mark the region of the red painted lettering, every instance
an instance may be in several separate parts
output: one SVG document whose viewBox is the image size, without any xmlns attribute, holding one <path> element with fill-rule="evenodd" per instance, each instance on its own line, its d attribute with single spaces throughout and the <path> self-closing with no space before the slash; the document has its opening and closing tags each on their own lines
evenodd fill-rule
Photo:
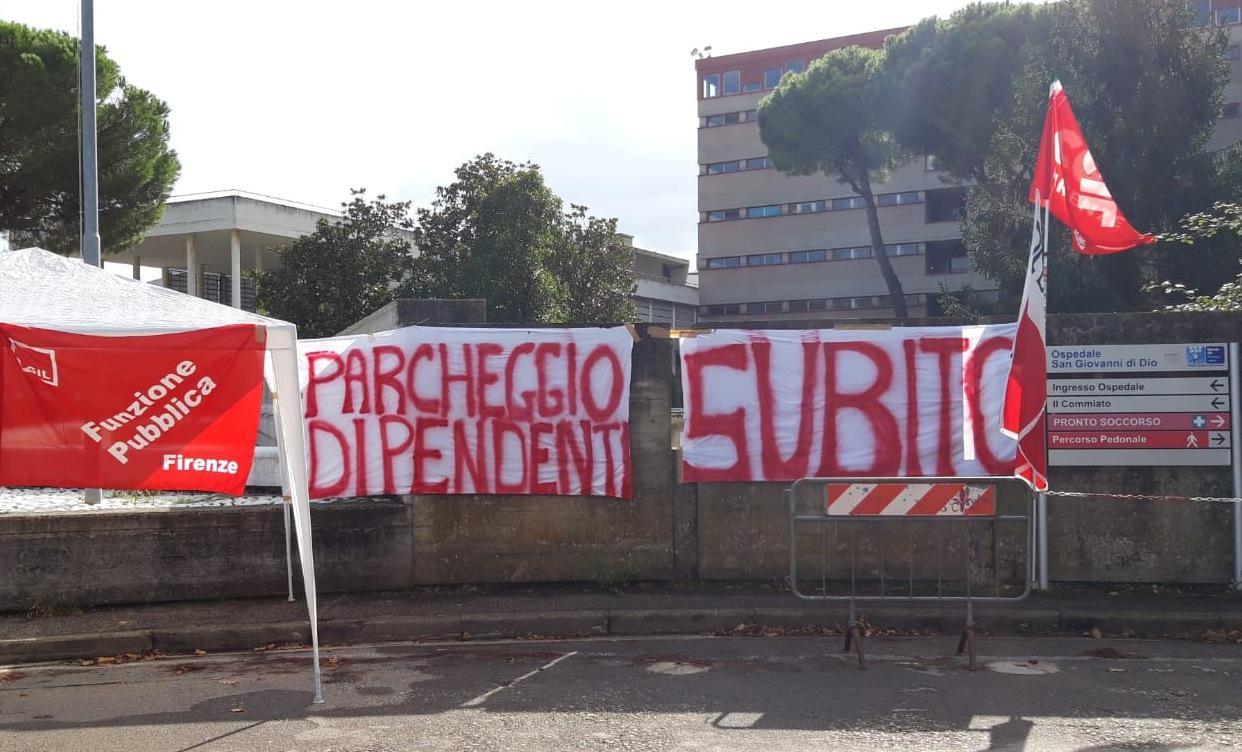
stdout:
<svg viewBox="0 0 1242 752">
<path fill-rule="evenodd" d="M 308 373 L 306 418 L 313 418 L 319 415 L 318 402 L 318 388 L 340 377 L 344 372 L 344 362 L 338 354 L 332 352 L 320 351 L 307 354 Z M 321 361 L 325 361 L 330 367 L 319 368 L 317 364 Z"/>
<path fill-rule="evenodd" d="M 540 417 L 553 417 L 559 415 L 564 408 L 564 392 L 558 388 L 548 388 L 548 359 L 554 357 L 559 358 L 561 351 L 561 344 L 553 342 L 545 342 L 538 345 L 535 352 L 535 359 L 538 376 L 538 408 Z"/>
<path fill-rule="evenodd" d="M 625 388 L 622 366 L 616 353 L 608 345 L 598 345 L 583 361 L 581 395 L 582 403 L 589 418 L 598 423 L 609 420 L 619 405 Z M 593 385 L 600 382 L 594 374 L 594 367 L 602 361 L 606 361 L 611 371 L 608 393 L 604 405 L 600 406 L 597 402 Z"/>
<path fill-rule="evenodd" d="M 823 447 L 819 475 L 823 477 L 840 477 L 850 474 L 888 476 L 895 475 L 899 469 L 902 449 L 897 420 L 879 398 L 890 388 L 893 376 L 892 363 L 883 349 L 874 343 L 856 341 L 852 342 L 830 342 L 824 344 L 826 386 Z M 846 469 L 841 464 L 837 417 L 840 412 L 851 408 L 861 413 L 870 426 L 874 441 L 874 450 L 871 464 L 867 467 Z M 876 379 L 862 392 L 843 393 L 838 390 L 838 372 L 837 355 L 843 352 L 855 352 L 871 360 L 877 369 Z"/>
<path fill-rule="evenodd" d="M 988 358 L 995 354 L 1007 355 L 1012 351 L 1013 341 L 1007 337 L 997 337 L 977 343 L 964 368 L 966 405 L 969 416 L 976 455 L 988 475 L 1012 475 L 1013 463 L 1001 460 L 991 449 L 986 423 L 981 404 L 983 374 Z"/>
<path fill-rule="evenodd" d="M 907 339 L 902 342 L 905 360 L 907 413 L 906 430 L 906 451 L 907 457 L 906 476 L 919 476 L 923 474 L 920 455 L 919 436 L 919 407 L 917 373 L 917 342 L 911 339 Z"/>
<path fill-rule="evenodd" d="M 454 476 L 456 480 L 456 493 L 472 492 L 478 494 L 488 493 L 486 466 L 485 421 L 456 420 L 453 425 L 454 447 Z M 473 423 L 475 430 L 474 452 L 471 451 L 466 432 L 467 423 Z M 468 471 L 471 479 L 471 490 L 466 488 L 464 471 Z"/>
<path fill-rule="evenodd" d="M 789 459 L 784 459 L 778 446 L 776 424 L 777 399 L 772 381 L 771 342 L 757 337 L 750 344 L 755 365 L 758 397 L 761 449 L 761 455 L 764 477 L 771 479 L 805 477 L 809 466 L 814 417 L 813 413 L 816 365 L 819 343 L 815 341 L 803 342 L 803 370 L 801 396 L 799 403 L 800 417 L 795 447 Z"/>
<path fill-rule="evenodd" d="M 440 415 L 446 415 L 450 409 L 451 389 L 454 383 L 461 382 L 464 386 L 467 415 L 474 418 L 477 414 L 475 397 L 474 374 L 472 363 L 471 345 L 465 344 L 461 345 L 461 351 L 464 362 L 464 368 L 456 374 L 451 371 L 447 344 L 442 343 L 438 345 L 442 371 L 441 380 L 441 394 Z"/>
<path fill-rule="evenodd" d="M 516 421 L 529 421 L 533 419 L 536 391 L 529 390 L 523 391 L 518 395 L 515 379 L 515 372 L 520 358 L 524 355 L 535 352 L 535 345 L 530 342 L 523 342 L 512 348 L 505 369 L 505 386 L 506 404 L 509 418 Z"/>
<path fill-rule="evenodd" d="M 417 365 L 419 361 L 424 359 L 430 361 L 435 358 L 435 351 L 432 345 L 424 343 L 415 348 L 409 360 L 406 372 L 406 390 L 411 400 L 414 410 L 424 413 L 437 414 L 441 413 L 441 400 L 421 397 L 417 390 L 416 381 Z"/>
<path fill-rule="evenodd" d="M 405 368 L 405 359 L 404 352 L 400 347 L 389 345 L 377 345 L 372 350 L 374 361 L 374 390 L 375 412 L 382 415 L 387 412 L 384 397 L 385 388 L 391 389 L 397 396 L 397 406 L 394 412 L 400 414 L 405 413 L 405 400 L 406 394 L 397 375 Z M 394 364 L 391 368 L 384 368 L 385 356 L 392 356 Z"/>
<path fill-rule="evenodd" d="M 542 438 L 543 436 L 552 437 L 554 429 L 552 424 L 544 422 L 534 422 L 530 428 L 530 455 L 528 465 L 530 469 L 530 492 L 537 494 L 557 494 L 557 481 L 541 481 L 540 476 L 540 470 L 550 460 L 550 452 Z"/>
<path fill-rule="evenodd" d="M 426 464 L 427 460 L 436 460 L 442 457 L 442 450 L 428 448 L 426 432 L 433 429 L 442 428 L 448 426 L 448 420 L 441 418 L 424 418 L 420 417 L 415 420 L 413 460 L 413 480 L 410 493 L 446 493 L 448 489 L 448 478 L 443 478 L 433 482 L 428 480 Z"/>
<path fill-rule="evenodd" d="M 582 495 L 591 495 L 593 491 L 593 444 L 590 422 L 585 420 L 577 421 L 583 441 L 580 445 L 574 437 L 574 421 L 561 421 L 556 425 L 561 494 L 570 494 L 570 467 L 576 471 L 578 483 L 576 492 Z"/>
<path fill-rule="evenodd" d="M 959 363 L 958 379 L 953 379 L 951 373 L 954 358 L 959 357 L 968 349 L 969 341 L 961 337 L 941 338 L 923 337 L 918 341 L 922 352 L 929 352 L 937 354 L 940 389 L 939 398 L 940 402 L 938 435 L 937 442 L 937 475 L 951 476 L 956 474 L 953 462 L 952 397 L 952 386 L 960 384 L 961 374 Z"/>
<path fill-rule="evenodd" d="M 387 495 L 394 495 L 400 493 L 396 485 L 394 465 L 394 458 L 408 451 L 413 443 L 413 429 L 409 422 L 404 417 L 395 415 L 382 415 L 379 422 L 379 430 L 381 450 L 381 461 L 383 469 L 383 493 Z M 390 431 L 390 426 L 399 426 L 404 430 L 405 436 L 398 442 L 394 443 Z"/>
<path fill-rule="evenodd" d="M 351 348 L 346 354 L 346 361 L 344 381 L 345 387 L 342 408 L 342 412 L 347 413 L 359 412 L 364 413 L 371 413 L 370 392 L 366 377 L 367 373 L 367 360 L 365 352 Z M 356 411 L 354 405 L 354 389 L 355 385 L 360 392 L 359 405 Z"/>
<path fill-rule="evenodd" d="M 686 462 L 684 478 L 686 482 L 701 482 L 747 480 L 752 478 L 745 429 L 745 409 L 740 407 L 729 413 L 706 413 L 704 394 L 705 388 L 704 371 L 714 366 L 743 371 L 747 370 L 747 351 L 745 345 L 733 344 L 688 354 L 684 359 L 690 407 L 686 414 L 685 436 L 688 440 L 713 436 L 722 436 L 733 442 L 736 458 L 734 464 L 725 468 L 702 468 Z"/>
<path fill-rule="evenodd" d="M 522 430 L 517 424 L 503 420 L 493 420 L 492 424 L 494 469 L 494 481 L 493 486 L 497 494 L 512 494 L 523 493 L 527 487 L 527 467 L 525 447 L 525 436 Z M 517 482 L 506 482 L 505 478 L 506 456 L 505 435 L 516 436 L 518 449 L 516 454 L 510 453 L 515 458 L 520 474 Z"/>
<path fill-rule="evenodd" d="M 330 423 L 324 420 L 312 419 L 307 425 L 310 448 L 309 452 L 310 470 L 309 490 L 312 498 L 322 498 L 342 495 L 349 486 L 351 478 L 350 453 L 349 442 L 345 435 Z M 326 435 L 337 442 L 341 458 L 341 467 L 340 476 L 334 482 L 328 483 L 321 481 L 320 475 L 323 458 L 320 450 L 318 436 Z"/>
<path fill-rule="evenodd" d="M 479 407 L 479 412 L 482 417 L 503 417 L 505 413 L 503 405 L 488 403 L 487 398 L 488 388 L 500 381 L 500 375 L 488 370 L 488 359 L 504 353 L 504 348 L 498 344 L 492 343 L 480 343 L 476 347 L 478 370 L 476 384 L 478 392 L 477 402 Z"/>
</svg>

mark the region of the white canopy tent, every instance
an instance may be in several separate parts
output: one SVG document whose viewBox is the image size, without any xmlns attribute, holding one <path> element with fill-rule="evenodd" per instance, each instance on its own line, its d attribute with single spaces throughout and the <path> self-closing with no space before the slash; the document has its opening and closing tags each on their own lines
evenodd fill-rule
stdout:
<svg viewBox="0 0 1242 752">
<path fill-rule="evenodd" d="M 304 431 L 298 381 L 296 329 L 295 325 L 132 280 L 35 247 L 21 250 L 0 251 L 0 323 L 99 336 L 135 336 L 185 332 L 239 324 L 258 325 L 266 330 L 267 377 L 273 398 L 283 473 L 291 498 L 310 624 L 314 671 L 314 702 L 322 702 L 317 620 L 317 601 L 311 537 Z"/>
</svg>

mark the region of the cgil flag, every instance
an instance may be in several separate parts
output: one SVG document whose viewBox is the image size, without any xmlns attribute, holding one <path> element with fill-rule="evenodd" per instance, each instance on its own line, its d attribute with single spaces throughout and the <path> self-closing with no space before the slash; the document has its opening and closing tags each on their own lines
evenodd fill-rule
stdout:
<svg viewBox="0 0 1242 752">
<path fill-rule="evenodd" d="M 1138 231 L 1132 226 L 1118 207 L 1102 177 L 1060 82 L 1055 80 L 1051 87 L 1049 102 L 1028 200 L 1038 205 L 1041 200 L 1050 212 L 1070 229 L 1073 250 L 1086 255 L 1103 255 L 1121 252 L 1138 246 L 1156 242 L 1156 237 Z"/>
<path fill-rule="evenodd" d="M 1112 254 L 1155 242 L 1154 236 L 1138 232 L 1123 215 L 1105 184 L 1059 80 L 1050 87 L 1049 103 L 1029 195 L 1034 208 L 1031 245 L 1012 361 L 1006 387 L 1001 431 L 1019 442 L 1014 474 L 1038 492 L 1048 490 L 1046 433 L 1044 420 L 1047 397 L 1046 314 L 1047 284 L 1047 246 L 1049 213 L 1070 227 L 1073 250 L 1088 255 Z"/>
</svg>

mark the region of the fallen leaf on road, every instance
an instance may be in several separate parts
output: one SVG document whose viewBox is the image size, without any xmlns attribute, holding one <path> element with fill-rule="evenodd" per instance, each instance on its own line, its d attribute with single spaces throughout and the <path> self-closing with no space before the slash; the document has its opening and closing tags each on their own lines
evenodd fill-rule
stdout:
<svg viewBox="0 0 1242 752">
<path fill-rule="evenodd" d="M 200 649 L 195 649 L 193 652 L 194 655 L 199 656 L 203 656 L 207 654 L 207 651 Z"/>
<path fill-rule="evenodd" d="M 219 682 L 224 685 L 231 686 L 235 686 L 238 684 L 238 680 L 224 679 L 220 679 Z"/>
<path fill-rule="evenodd" d="M 97 665 L 108 665 L 117 663 L 117 658 L 112 656 L 103 656 L 95 658 L 94 661 Z"/>
<path fill-rule="evenodd" d="M 1085 636 L 1089 636 L 1093 639 L 1099 639 L 1103 636 L 1101 630 L 1097 627 L 1093 627 L 1089 632 L 1085 633 Z"/>
<path fill-rule="evenodd" d="M 244 708 L 243 708 L 237 707 L 239 708 L 231 708 L 230 711 L 232 713 L 240 713 L 244 712 Z"/>
<path fill-rule="evenodd" d="M 1123 668 L 1113 667 L 1106 669 L 1110 672 L 1124 672 L 1127 670 Z"/>
</svg>

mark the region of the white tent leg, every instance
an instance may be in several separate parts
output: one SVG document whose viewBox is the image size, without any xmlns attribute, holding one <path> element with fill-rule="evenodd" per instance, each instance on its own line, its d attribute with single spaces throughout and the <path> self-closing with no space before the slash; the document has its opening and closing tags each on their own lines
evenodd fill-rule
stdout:
<svg viewBox="0 0 1242 752">
<path fill-rule="evenodd" d="M 304 429 L 301 414 L 296 350 L 288 349 L 271 352 L 275 378 L 274 402 L 277 407 L 279 444 L 282 449 L 281 455 L 286 464 L 286 476 L 292 499 L 292 511 L 298 543 L 306 603 L 309 617 L 314 673 L 314 703 L 323 703 L 317 620 L 317 596 L 313 557 Z"/>
<path fill-rule="evenodd" d="M 281 487 L 285 537 L 287 581 L 287 600 L 291 602 L 295 601 L 293 583 L 291 528 L 290 522 L 291 510 L 290 483 L 287 460 L 283 439 L 279 437 L 279 429 L 281 425 L 281 415 L 280 402 L 277 398 L 275 385 L 274 372 L 271 361 L 272 353 L 268 353 L 268 364 L 273 377 L 270 381 L 269 387 L 272 397 L 274 423 L 277 428 L 277 434 L 278 460 L 281 478 Z"/>
<path fill-rule="evenodd" d="M 292 560 L 292 553 L 291 530 L 290 522 L 291 516 L 291 505 L 286 498 L 282 504 L 284 520 L 285 537 L 288 602 L 293 602 L 295 599 L 294 594 Z"/>
</svg>

